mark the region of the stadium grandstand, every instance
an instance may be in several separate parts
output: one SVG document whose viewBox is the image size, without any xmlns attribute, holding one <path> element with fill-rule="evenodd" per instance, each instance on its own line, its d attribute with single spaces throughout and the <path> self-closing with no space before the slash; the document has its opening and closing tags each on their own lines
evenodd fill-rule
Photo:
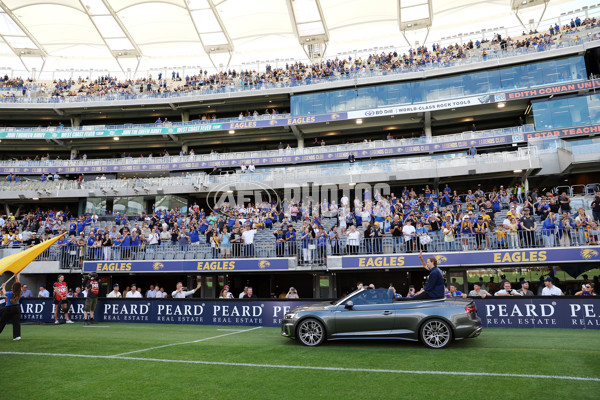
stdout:
<svg viewBox="0 0 600 400">
<path fill-rule="evenodd" d="M 21 273 L 31 287 L 50 284 L 57 273 L 64 273 L 70 286 L 76 286 L 82 272 L 99 272 L 105 295 L 117 280 L 133 275 L 139 287 L 202 284 L 196 297 L 217 298 L 226 283 L 237 293 L 250 283 L 260 298 L 276 297 L 291 285 L 306 297 L 333 298 L 348 292 L 360 281 L 386 287 L 391 282 L 404 297 L 412 286 L 421 288 L 424 275 L 417 253 L 435 255 L 449 282 L 457 284 L 467 294 L 482 279 L 490 292 L 500 289 L 496 282 L 530 280 L 541 295 L 544 279 L 551 276 L 565 294 L 575 294 L 586 281 L 597 288 L 600 264 L 600 5 L 584 1 L 536 0 L 487 2 L 458 0 L 377 1 L 377 8 L 365 0 L 167 0 L 158 2 L 133 0 L 29 1 L 5 0 L 0 3 L 0 256 L 13 254 L 59 234 L 65 235 Z"/>
</svg>

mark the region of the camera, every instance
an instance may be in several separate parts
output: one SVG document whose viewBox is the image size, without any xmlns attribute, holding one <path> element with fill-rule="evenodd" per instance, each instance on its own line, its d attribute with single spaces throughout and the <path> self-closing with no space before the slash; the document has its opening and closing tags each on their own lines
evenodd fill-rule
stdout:
<svg viewBox="0 0 600 400">
<path fill-rule="evenodd" d="M 89 281 L 96 280 L 98 277 L 97 273 L 93 272 L 92 273 L 84 274 L 83 273 L 82 280 L 82 286 L 85 286 Z"/>
</svg>

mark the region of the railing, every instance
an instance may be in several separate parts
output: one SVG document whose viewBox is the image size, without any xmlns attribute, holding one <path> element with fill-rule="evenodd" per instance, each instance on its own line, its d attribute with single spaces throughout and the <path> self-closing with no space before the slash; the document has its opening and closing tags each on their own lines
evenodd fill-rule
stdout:
<svg viewBox="0 0 600 400">
<path fill-rule="evenodd" d="M 215 94 L 230 94 L 251 91 L 297 87 L 340 81 L 354 81 L 365 78 L 384 76 L 398 76 L 405 73 L 427 71 L 450 67 L 468 65 L 518 56 L 580 45 L 587 42 L 597 40 L 599 34 L 595 33 L 589 36 L 581 36 L 576 39 L 571 37 L 564 40 L 558 40 L 551 44 L 542 44 L 525 48 L 510 48 L 503 51 L 498 44 L 485 49 L 472 49 L 469 57 L 453 59 L 449 62 L 434 62 L 421 65 L 402 68 L 379 70 L 372 66 L 365 66 L 363 70 L 357 72 L 343 71 L 343 73 L 337 72 L 334 76 L 317 78 L 306 78 L 302 80 L 288 79 L 282 82 L 272 83 L 262 83 L 258 85 L 241 85 L 239 80 L 234 83 L 223 83 L 221 87 L 213 89 L 194 90 L 174 92 L 136 94 L 130 93 L 119 94 L 115 93 L 109 93 L 105 95 L 62 97 L 6 97 L 0 98 L 0 102 L 9 103 L 31 104 L 50 103 L 78 103 L 146 99 L 175 98 Z M 593 27 L 587 27 L 578 33 L 583 35 L 587 29 L 593 29 Z"/>
<path fill-rule="evenodd" d="M 334 152 L 357 152 L 365 150 L 424 144 L 435 144 L 445 142 L 461 141 L 500 136 L 525 133 L 534 131 L 534 124 L 520 126 L 478 131 L 467 131 L 455 134 L 405 139 L 379 140 L 368 142 L 349 144 L 320 146 L 288 149 L 224 153 L 216 153 L 180 156 L 132 158 L 71 160 L 43 160 L 39 161 L 31 160 L 22 161 L 12 160 L 0 161 L 0 167 L 85 167 L 123 165 L 145 165 L 169 163 L 199 162 L 233 160 L 242 160 L 284 156 L 296 156 L 318 154 L 324 154 Z"/>
<path fill-rule="evenodd" d="M 510 170 L 512 162 L 529 160 L 530 164 L 537 156 L 536 147 L 524 147 L 512 152 L 489 153 L 473 156 L 468 156 L 463 153 L 438 156 L 412 157 L 374 161 L 361 161 L 351 164 L 340 162 L 319 166 L 304 166 L 282 167 L 258 169 L 255 173 L 241 173 L 241 171 L 219 175 L 195 174 L 183 177 L 155 178 L 145 178 L 85 181 L 81 183 L 74 181 L 51 181 L 39 182 L 31 181 L 9 182 L 0 182 L 0 189 L 9 192 L 36 191 L 40 195 L 50 195 L 54 192 L 66 190 L 93 190 L 98 189 L 115 194 L 121 189 L 132 189 L 137 192 L 148 192 L 157 188 L 181 187 L 190 185 L 194 186 L 199 190 L 213 184 L 272 181 L 280 183 L 298 180 L 305 180 L 307 176 L 320 178 L 336 176 L 340 177 L 367 174 L 394 173 L 398 171 L 442 170 L 447 168 L 472 166 L 496 163 L 504 165 Z"/>
<path fill-rule="evenodd" d="M 62 269 L 81 269 L 83 261 L 160 260 L 246 258 L 295 257 L 300 265 L 325 265 L 328 256 L 362 255 L 375 254 L 401 254 L 421 251 L 428 252 L 448 252 L 565 247 L 578 246 L 598 246 L 600 233 L 599 228 L 588 226 L 584 228 L 573 227 L 567 230 L 554 229 L 546 230 L 540 228 L 536 231 L 530 232 L 519 230 L 515 232 L 505 231 L 500 235 L 497 231 L 464 234 L 458 233 L 444 235 L 442 231 L 430 231 L 412 236 L 402 236 L 392 237 L 388 232 L 384 237 L 364 238 L 362 232 L 359 239 L 348 239 L 343 233 L 339 239 L 319 238 L 308 238 L 282 242 L 277 242 L 270 230 L 259 231 L 252 244 L 232 243 L 228 246 L 211 246 L 201 234 L 199 242 L 193 243 L 188 242 L 180 243 L 168 241 L 153 245 L 144 242 L 136 246 L 91 246 L 72 243 L 62 246 L 55 244 L 38 257 L 37 261 L 59 261 Z M 9 244 L 3 248 L 15 248 Z M 297 238 L 302 235 L 296 233 Z"/>
</svg>

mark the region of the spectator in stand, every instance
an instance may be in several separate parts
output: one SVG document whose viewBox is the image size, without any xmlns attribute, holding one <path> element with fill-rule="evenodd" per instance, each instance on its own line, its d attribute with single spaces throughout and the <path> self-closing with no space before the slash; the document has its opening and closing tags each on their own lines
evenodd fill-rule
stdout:
<svg viewBox="0 0 600 400">
<path fill-rule="evenodd" d="M 542 291 L 542 296 L 563 296 L 563 293 L 561 289 L 554 285 L 554 279 L 550 276 L 544 279 L 544 286 L 545 286 Z"/>
<path fill-rule="evenodd" d="M 493 295 L 496 296 L 522 296 L 522 295 L 519 291 L 511 289 L 511 284 L 509 281 L 505 280 L 502 284 L 502 289 L 498 291 Z"/>
<path fill-rule="evenodd" d="M 198 283 L 196 288 L 187 291 L 183 290 L 183 286 L 182 282 L 178 282 L 176 286 L 176 290 L 171 293 L 172 298 L 185 298 L 193 294 L 199 289 L 200 289 L 201 285 L 202 284 Z"/>
<path fill-rule="evenodd" d="M 465 298 L 468 296 L 467 295 L 458 290 L 457 284 L 455 283 L 451 283 L 449 286 L 449 292 L 444 296 L 449 297 L 461 297 Z"/>
<path fill-rule="evenodd" d="M 591 283 L 587 282 L 582 285 L 582 290 L 575 293 L 576 296 L 595 296 L 597 295 L 593 288 Z"/>
<path fill-rule="evenodd" d="M 251 286 L 247 286 L 249 287 L 245 288 L 246 293 L 243 295 L 242 299 L 256 299 L 258 298 L 256 294 L 253 293 L 253 289 Z"/>
<path fill-rule="evenodd" d="M 591 209 L 593 214 L 593 219 L 598 223 L 600 223 L 600 192 L 597 192 L 596 196 L 595 196 L 593 201 L 590 206 Z"/>
<path fill-rule="evenodd" d="M 474 289 L 469 292 L 469 297 L 477 297 L 484 298 L 491 295 L 487 292 L 487 290 L 482 289 L 482 283 L 480 282 L 475 282 L 473 286 L 474 286 Z"/>
<path fill-rule="evenodd" d="M 556 230 L 556 219 L 554 213 L 550 212 L 544 222 L 542 226 L 542 237 L 544 241 L 544 247 L 554 247 L 555 242 Z"/>
<path fill-rule="evenodd" d="M 107 298 L 121 298 L 122 296 L 120 292 L 119 291 L 119 284 L 115 283 L 114 285 L 113 283 L 113 291 L 107 294 Z"/>
<path fill-rule="evenodd" d="M 33 294 L 32 294 L 31 290 L 28 289 L 28 285 L 22 285 L 22 292 L 21 297 L 24 298 L 33 298 Z"/>
<path fill-rule="evenodd" d="M 45 287 L 44 285 L 41 285 L 38 294 L 38 298 L 48 298 L 50 297 L 50 293 L 49 292 Z"/>
<path fill-rule="evenodd" d="M 299 297 L 297 291 L 294 287 L 290 287 L 290 288 L 287 294 L 286 293 L 286 298 L 291 299 L 299 299 Z"/>
<path fill-rule="evenodd" d="M 521 289 L 518 290 L 519 293 L 523 296 L 534 296 L 533 292 L 530 290 L 529 289 L 529 281 L 525 280 L 521 280 L 520 285 L 521 283 Z"/>
<path fill-rule="evenodd" d="M 142 294 L 137 290 L 137 287 L 135 283 L 134 282 L 131 286 L 130 291 L 127 292 L 125 297 L 128 298 L 143 298 Z"/>
</svg>

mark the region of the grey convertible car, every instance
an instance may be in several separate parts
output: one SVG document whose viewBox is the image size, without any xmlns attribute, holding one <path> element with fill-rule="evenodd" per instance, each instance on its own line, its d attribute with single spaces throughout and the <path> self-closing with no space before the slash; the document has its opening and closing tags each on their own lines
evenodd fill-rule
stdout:
<svg viewBox="0 0 600 400">
<path fill-rule="evenodd" d="M 297 307 L 285 314 L 282 324 L 282 336 L 297 339 L 306 346 L 318 346 L 326 340 L 370 338 L 403 339 L 413 341 L 419 340 L 428 347 L 437 349 L 446 347 L 454 340 L 476 337 L 480 335 L 482 328 L 480 319 L 476 314 L 475 304 L 471 299 L 455 298 L 410 301 L 394 299 L 393 291 L 386 289 L 360 289 L 341 299 L 331 302 L 319 303 Z"/>
</svg>

